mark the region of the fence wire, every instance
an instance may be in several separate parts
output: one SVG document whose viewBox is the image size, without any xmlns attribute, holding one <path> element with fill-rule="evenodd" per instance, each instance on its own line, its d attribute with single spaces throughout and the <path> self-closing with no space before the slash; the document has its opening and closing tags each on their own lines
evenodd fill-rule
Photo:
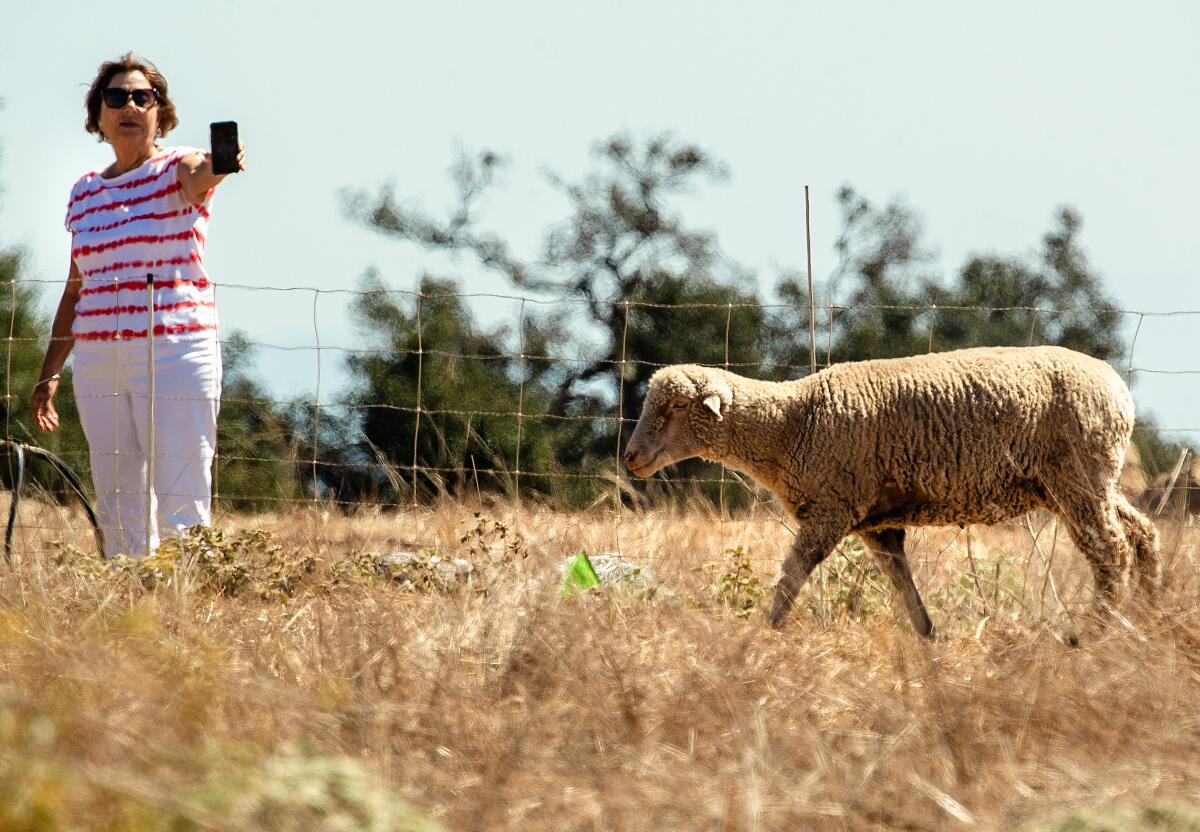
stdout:
<svg viewBox="0 0 1200 832">
<path fill-rule="evenodd" d="M 1023 314 L 1031 316 L 1028 344 L 1037 343 L 1038 323 L 1081 312 L 1116 313 L 1132 331 L 1126 355 L 1117 364 L 1137 397 L 1139 376 L 1177 378 L 1179 400 L 1200 402 L 1200 367 L 1170 368 L 1135 364 L 1139 340 L 1170 322 L 1200 323 L 1200 310 L 1055 309 L 1021 306 L 820 305 L 775 303 L 656 303 L 627 298 L 595 299 L 473 292 L 426 292 L 410 289 L 329 289 L 218 284 L 225 304 L 233 291 L 253 293 L 256 307 L 272 310 L 277 299 L 306 293 L 311 295 L 311 344 L 280 344 L 275 337 L 239 339 L 237 345 L 315 357 L 312 392 L 289 398 L 272 398 L 261 385 L 227 386 L 220 405 L 261 418 L 274 413 L 286 436 L 262 434 L 240 437 L 239 447 L 218 448 L 213 463 L 214 510 L 291 510 L 304 505 L 388 510 L 417 505 L 438 492 L 451 497 L 482 493 L 481 480 L 519 504 L 523 498 L 555 499 L 555 490 L 569 483 L 588 496 L 584 504 L 606 503 L 619 513 L 651 493 L 677 497 L 710 494 L 722 517 L 729 515 L 728 490 L 739 489 L 742 504 L 763 499 L 754 486 L 722 465 L 693 465 L 684 473 L 660 473 L 647 486 L 633 487 L 624 474 L 621 456 L 631 423 L 629 382 L 665 365 L 637 353 L 630 341 L 630 321 L 651 310 L 705 310 L 713 314 L 712 350 L 687 360 L 757 377 L 796 378 L 836 363 L 837 323 L 862 313 L 904 312 L 925 315 L 924 349 L 936 352 L 938 316 L 956 312 L 985 316 Z M 20 362 L 40 361 L 50 333 L 18 331 L 18 320 L 41 320 L 41 311 L 19 308 L 20 284 L 62 286 L 57 281 L 19 280 L 2 289 L 11 305 L 6 347 L 4 392 L 7 436 L 37 445 L 46 440 L 12 418 L 30 396 L 25 381 L 39 371 Z M 806 329 L 794 333 L 794 362 L 774 356 L 738 361 L 731 350 L 731 336 L 736 334 L 736 310 L 795 313 L 822 332 Z M 592 343 L 596 355 L 586 355 L 587 337 L 577 338 L 574 352 L 537 346 L 529 341 L 530 312 L 586 312 L 608 307 L 619 323 L 617 344 Z M 361 343 L 336 343 L 322 333 L 330 303 L 385 299 L 406 317 L 399 332 L 363 332 Z M 400 382 L 411 382 L 412 393 L 372 400 L 361 376 L 350 379 L 355 392 L 330 393 L 322 370 L 326 355 L 361 368 L 374 359 L 404 368 Z M 428 335 L 461 325 L 463 320 L 439 320 L 439 309 L 495 312 L 502 303 L 514 307 L 505 336 L 480 326 L 456 348 L 446 348 Z M 577 381 L 606 376 L 611 388 L 596 387 L 586 412 L 574 412 L 553 402 L 553 383 L 534 381 L 550 373 L 587 371 Z M 434 372 L 456 372 L 471 364 L 484 368 L 498 362 L 502 368 L 484 377 L 509 390 L 462 390 L 457 402 L 442 392 L 430 399 Z M 556 460 L 534 428 L 553 430 L 558 426 L 584 430 L 573 439 L 594 449 L 571 460 Z M 369 421 L 411 417 L 411 437 L 397 437 L 385 448 L 365 430 Z M 244 492 L 247 471 L 272 468 L 283 473 L 284 487 Z M 67 447 L 55 450 L 71 466 L 84 469 L 98 451 Z M 1157 425 L 1159 434 L 1194 441 L 1200 434 L 1199 418 L 1193 425 Z M 512 423 L 511 447 L 486 433 L 497 429 L 491 420 Z M 301 329 L 301 322 L 271 318 L 274 331 Z M 817 344 L 824 335 L 824 361 L 817 361 Z M 347 473 L 356 474 L 358 486 L 345 486 Z M 450 442 L 460 443 L 456 459 L 451 459 Z M 255 371 L 246 367 L 241 376 L 253 382 Z"/>
</svg>

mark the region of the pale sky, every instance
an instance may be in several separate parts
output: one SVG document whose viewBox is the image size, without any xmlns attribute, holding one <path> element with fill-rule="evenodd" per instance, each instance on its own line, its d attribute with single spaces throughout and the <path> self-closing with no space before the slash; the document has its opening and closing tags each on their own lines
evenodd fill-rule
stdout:
<svg viewBox="0 0 1200 832">
<path fill-rule="evenodd" d="M 702 145 L 727 164 L 732 177 L 679 203 L 692 225 L 715 229 L 730 257 L 755 271 L 767 292 L 781 269 L 804 267 L 803 185 L 812 185 L 817 280 L 833 269 L 837 187 L 847 182 L 879 204 L 899 195 L 916 210 L 948 276 L 970 252 L 1033 253 L 1059 205 L 1072 205 L 1084 216 L 1083 244 L 1120 306 L 1138 311 L 1198 313 L 1143 320 L 1133 366 L 1193 375 L 1136 374 L 1133 394 L 1165 427 L 1200 429 L 1200 278 L 1196 201 L 1200 186 L 1200 3 L 1176 2 L 689 2 L 204 3 L 121 8 L 90 3 L 5 0 L 0 41 L 0 246 L 22 245 L 30 254 L 28 276 L 58 282 L 66 275 L 69 239 L 61 224 L 67 195 L 80 173 L 111 160 L 111 151 L 83 131 L 83 95 L 100 62 L 130 49 L 153 60 L 167 77 L 182 122 L 168 142 L 206 147 L 209 121 L 236 119 L 247 147 L 249 170 L 220 186 L 210 229 L 207 267 L 218 284 L 347 289 L 372 265 L 396 288 L 413 287 L 423 266 L 468 278 L 468 289 L 508 291 L 502 280 L 461 264 L 434 261 L 350 223 L 341 214 L 338 189 L 393 183 L 398 195 L 433 210 L 450 204 L 445 173 L 457 147 L 492 147 L 511 161 L 502 189 L 485 206 L 487 223 L 532 256 L 544 224 L 565 215 L 565 203 L 543 179 L 545 168 L 575 179 L 586 171 L 591 143 L 621 129 L 643 136 L 666 130 Z M 255 341 L 284 346 L 313 345 L 313 295 L 217 289 L 223 330 L 244 329 Z M 280 397 L 314 390 L 316 353 L 263 348 L 260 372 Z M 326 295 L 316 309 L 322 346 L 362 344 L 345 316 L 346 296 Z M 344 380 L 337 352 L 322 359 L 322 401 Z M 58 299 L 57 285 L 46 289 L 47 306 Z"/>
</svg>

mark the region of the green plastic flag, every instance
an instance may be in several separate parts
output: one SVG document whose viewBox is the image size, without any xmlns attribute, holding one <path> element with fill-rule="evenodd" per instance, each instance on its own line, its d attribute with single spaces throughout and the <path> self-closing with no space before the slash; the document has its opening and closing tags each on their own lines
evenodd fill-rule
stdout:
<svg viewBox="0 0 1200 832">
<path fill-rule="evenodd" d="M 575 557 L 565 571 L 563 579 L 561 597 L 568 597 L 575 592 L 584 590 L 602 585 L 585 552 L 581 550 Z"/>
</svg>

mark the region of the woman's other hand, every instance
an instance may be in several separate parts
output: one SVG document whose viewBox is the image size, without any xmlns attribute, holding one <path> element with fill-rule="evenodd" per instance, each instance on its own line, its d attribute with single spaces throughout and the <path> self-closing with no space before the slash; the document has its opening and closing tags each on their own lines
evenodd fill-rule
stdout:
<svg viewBox="0 0 1200 832">
<path fill-rule="evenodd" d="M 31 399 L 31 403 L 35 420 L 40 430 L 45 431 L 55 431 L 59 426 L 60 420 L 53 403 L 53 399 L 57 391 L 59 383 L 58 377 L 54 377 L 40 382 L 34 389 Z"/>
</svg>

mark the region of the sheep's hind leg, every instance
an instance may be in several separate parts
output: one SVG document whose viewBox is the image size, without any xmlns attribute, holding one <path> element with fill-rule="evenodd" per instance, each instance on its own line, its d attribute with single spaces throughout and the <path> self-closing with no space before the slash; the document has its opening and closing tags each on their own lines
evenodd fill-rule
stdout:
<svg viewBox="0 0 1200 832">
<path fill-rule="evenodd" d="M 849 519 L 839 519 L 816 524 L 810 520 L 802 524 L 783 564 L 782 573 L 776 585 L 772 608 L 769 619 L 770 625 L 777 628 L 792 608 L 801 586 L 815 568 L 827 557 L 834 547 L 849 531 Z"/>
<path fill-rule="evenodd" d="M 895 594 L 899 596 L 916 632 L 923 637 L 930 638 L 935 636 L 933 624 L 915 586 L 910 568 L 904 551 L 905 529 L 887 529 L 876 532 L 866 532 L 861 534 L 881 570 L 890 580 Z"/>
<path fill-rule="evenodd" d="M 1132 506 L 1124 496 L 1114 489 L 1113 499 L 1118 517 L 1122 525 L 1128 542 L 1134 552 L 1134 560 L 1138 573 L 1139 586 L 1147 598 L 1152 599 L 1156 596 L 1160 586 L 1161 575 L 1158 555 L 1158 537 L 1156 528 L 1148 518 Z"/>
<path fill-rule="evenodd" d="M 1097 594 L 1102 604 L 1113 604 L 1121 581 L 1121 569 L 1129 543 L 1115 503 L 1098 499 L 1093 495 L 1071 495 L 1066 499 L 1060 498 L 1059 513 L 1067 523 L 1069 533 L 1075 545 L 1089 562 L 1093 572 Z"/>
</svg>

